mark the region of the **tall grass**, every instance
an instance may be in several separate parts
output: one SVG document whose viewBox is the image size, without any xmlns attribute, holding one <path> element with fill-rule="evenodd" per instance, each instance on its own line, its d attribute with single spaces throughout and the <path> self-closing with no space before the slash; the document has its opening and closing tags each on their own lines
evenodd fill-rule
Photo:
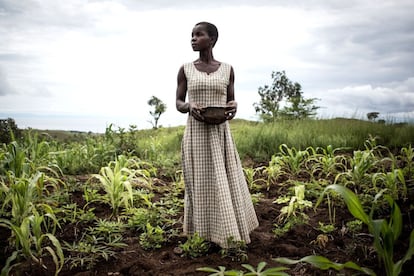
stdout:
<svg viewBox="0 0 414 276">
<path fill-rule="evenodd" d="M 266 162 L 279 151 L 280 146 L 284 143 L 288 147 L 303 150 L 309 147 L 318 148 L 325 148 L 329 146 L 336 148 L 357 150 L 365 148 L 364 142 L 370 137 L 376 137 L 378 143 L 392 150 L 408 146 L 414 141 L 414 124 L 384 124 L 354 119 L 339 119 L 301 120 L 283 120 L 272 123 L 264 123 L 237 119 L 230 122 L 232 133 L 241 159 L 252 159 L 259 162 Z M 84 134 L 83 139 L 89 141 L 86 146 L 75 142 L 67 143 L 77 145 L 74 149 L 78 149 L 77 153 L 66 158 L 62 164 L 57 164 L 64 170 L 77 170 L 76 164 L 93 161 L 87 167 L 89 172 L 96 173 L 99 167 L 114 159 L 116 155 L 134 155 L 168 171 L 169 174 L 174 175 L 174 169 L 180 162 L 180 153 L 181 143 L 184 131 L 184 126 L 164 128 L 139 130 L 132 128 L 128 130 L 122 129 L 115 130 L 109 127 L 104 135 L 90 134 Z M 103 157 L 101 151 L 108 148 L 112 150 L 111 155 Z M 69 160 L 76 160 L 75 156 L 81 156 L 73 165 L 69 164 L 63 165 Z M 72 153 L 67 149 L 60 151 L 56 149 L 56 153 Z"/>
<path fill-rule="evenodd" d="M 366 139 L 370 137 L 378 137 L 378 143 L 391 149 L 400 148 L 408 145 L 414 141 L 414 125 L 404 124 L 383 124 L 353 119 L 330 119 L 328 120 L 311 120 L 279 121 L 272 123 L 258 123 L 236 120 L 231 123 L 233 134 L 239 153 L 242 158 L 249 157 L 258 160 L 269 160 L 273 154 L 277 153 L 279 146 L 282 144 L 301 150 L 311 147 L 315 148 L 320 147 L 325 148 L 330 145 L 335 148 L 363 149 Z"/>
</svg>

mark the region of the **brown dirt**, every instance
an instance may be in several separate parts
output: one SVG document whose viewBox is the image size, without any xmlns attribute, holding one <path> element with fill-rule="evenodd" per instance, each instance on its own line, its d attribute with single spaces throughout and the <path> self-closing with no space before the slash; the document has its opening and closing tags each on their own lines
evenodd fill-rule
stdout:
<svg viewBox="0 0 414 276">
<path fill-rule="evenodd" d="M 185 242 L 185 238 L 181 237 L 171 241 L 160 249 L 151 251 L 145 251 L 140 247 L 137 234 L 129 233 L 125 240 L 128 246 L 119 250 L 116 258 L 100 262 L 93 271 L 70 270 L 66 264 L 59 275 L 66 276 L 113 275 L 208 275 L 208 273 L 195 271 L 198 268 L 207 266 L 215 268 L 223 266 L 229 269 L 243 269 L 240 264 L 247 263 L 255 266 L 262 261 L 266 261 L 269 267 L 282 266 L 272 259 L 278 257 L 287 257 L 295 259 L 314 254 L 327 257 L 331 260 L 342 263 L 352 261 L 360 265 L 374 269 L 378 275 L 384 275 L 378 263 L 377 258 L 372 246 L 372 238 L 367 234 L 353 235 L 341 232 L 342 225 L 353 219 L 346 208 L 336 208 L 336 230 L 328 235 L 328 240 L 325 246 L 318 245 L 315 241 L 321 232 L 316 229 L 318 222 L 328 223 L 328 210 L 322 206 L 315 212 L 308 210 L 309 220 L 308 224 L 300 225 L 295 227 L 281 238 L 276 239 L 272 231 L 279 215 L 280 206 L 272 202 L 278 195 L 265 193 L 264 197 L 255 207 L 260 225 L 251 235 L 252 241 L 247 250 L 248 261 L 239 261 L 221 255 L 218 248 L 211 248 L 207 256 L 192 259 L 175 254 L 174 249 L 181 242 Z M 50 267 L 50 272 L 28 261 L 18 268 L 19 272 L 14 275 L 53 275 L 54 266 L 50 259 L 45 259 L 45 263 Z M 323 271 L 304 264 L 299 264 L 286 271 L 291 275 L 338 275 L 337 271 Z M 400 259 L 408 248 L 408 236 L 411 226 L 406 222 L 402 236 L 397 243 L 395 255 Z M 75 240 L 76 231 L 83 231 L 74 225 L 66 225 L 57 236 L 61 239 L 68 241 Z M 0 227 L 0 246 L 5 249 L 0 251 L 0 263 L 4 263 L 6 254 L 8 233 L 5 229 Z M 404 265 L 404 275 L 414 275 L 414 262 L 412 260 Z M 99 217 L 108 216 L 108 207 L 98 205 L 96 211 Z M 74 192 L 71 199 L 81 206 L 84 202 L 80 192 Z M 351 275 L 353 271 L 342 271 L 343 275 Z M 405 221 L 409 221 L 407 216 L 409 213 L 405 212 Z M 410 216 L 414 217 L 413 211 Z M 366 228 L 363 232 L 367 233 Z"/>
</svg>

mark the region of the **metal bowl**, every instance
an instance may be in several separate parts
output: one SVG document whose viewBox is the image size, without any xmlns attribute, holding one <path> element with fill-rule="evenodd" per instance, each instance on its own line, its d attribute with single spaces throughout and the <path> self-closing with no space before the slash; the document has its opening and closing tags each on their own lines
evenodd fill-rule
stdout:
<svg viewBox="0 0 414 276">
<path fill-rule="evenodd" d="M 224 113 L 226 112 L 226 107 L 220 106 L 211 106 L 204 108 L 201 114 L 204 118 L 204 122 L 208 124 L 213 124 L 215 125 L 220 124 L 226 121 L 228 116 Z"/>
</svg>

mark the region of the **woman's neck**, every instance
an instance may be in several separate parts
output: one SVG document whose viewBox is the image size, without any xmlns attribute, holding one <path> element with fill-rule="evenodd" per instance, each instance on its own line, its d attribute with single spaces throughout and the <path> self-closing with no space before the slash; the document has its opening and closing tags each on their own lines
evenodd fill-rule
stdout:
<svg viewBox="0 0 414 276">
<path fill-rule="evenodd" d="M 199 55 L 199 61 L 203 63 L 210 64 L 208 63 L 213 63 L 215 60 L 213 56 L 213 55 L 212 51 L 201 51 Z"/>
</svg>

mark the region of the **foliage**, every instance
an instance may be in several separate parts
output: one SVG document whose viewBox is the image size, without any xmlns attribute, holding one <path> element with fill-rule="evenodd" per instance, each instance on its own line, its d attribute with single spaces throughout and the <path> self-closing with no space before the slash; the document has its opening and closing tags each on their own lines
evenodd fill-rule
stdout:
<svg viewBox="0 0 414 276">
<path fill-rule="evenodd" d="M 358 266 L 358 265 L 353 262 L 349 261 L 343 264 L 334 262 L 322 256 L 316 256 L 312 255 L 314 256 L 307 256 L 302 258 L 298 260 L 294 260 L 287 258 L 282 257 L 276 258 L 275 259 L 277 262 L 285 264 L 296 264 L 301 262 L 305 262 L 310 264 L 322 270 L 334 269 L 337 271 L 347 268 L 359 271 L 364 273 L 368 275 L 376 275 L 373 271 L 368 268 Z"/>
<path fill-rule="evenodd" d="M 179 245 L 183 252 L 183 255 L 192 258 L 196 258 L 204 255 L 208 252 L 209 248 L 210 247 L 208 242 L 197 233 L 194 233 L 194 234 L 188 237 L 185 243 Z"/>
<path fill-rule="evenodd" d="M 14 141 L 6 145 L 3 146 L 3 165 L 0 169 L 2 172 L 2 174 L 11 174 L 16 177 L 20 177 L 25 175 L 29 175 L 31 172 L 31 165 L 30 161 L 27 157 L 23 146 L 21 146 L 18 142 Z"/>
<path fill-rule="evenodd" d="M 298 225 L 303 224 L 305 221 L 303 217 L 298 217 L 292 216 L 294 217 L 289 217 L 286 221 L 282 222 L 283 223 L 279 222 L 274 224 L 273 235 L 274 233 L 275 238 L 280 238 L 293 228 Z"/>
<path fill-rule="evenodd" d="M 292 83 L 287 77 L 285 71 L 279 72 L 272 72 L 271 76 L 273 81 L 270 86 L 266 85 L 263 87 L 259 87 L 258 93 L 261 98 L 260 102 L 254 104 L 255 109 L 256 111 L 264 122 L 270 122 L 274 121 L 280 117 L 300 119 L 308 118 L 315 115 L 315 111 L 319 108 L 313 105 L 316 99 L 304 99 L 302 90 L 300 83 Z M 282 111 L 281 109 L 281 105 L 284 99 L 288 104 Z"/>
<path fill-rule="evenodd" d="M 266 180 L 258 176 L 264 169 L 264 167 L 258 167 L 254 168 L 248 167 L 244 167 L 243 169 L 244 175 L 250 191 L 254 192 L 255 191 L 259 191 L 263 183 L 266 183 Z"/>
<path fill-rule="evenodd" d="M 106 134 L 71 134 L 63 140 L 58 140 L 55 135 L 25 130 L 23 138 L 0 146 L 0 207 L 1 225 L 8 228 L 12 234 L 5 249 L 4 273 L 17 271 L 23 262 L 34 262 L 45 266 L 44 258 L 52 259 L 59 269 L 63 261 L 73 268 L 92 269 L 98 261 L 120 257 L 119 248 L 124 246 L 125 236 L 133 233 L 138 237 L 142 248 L 153 250 L 178 240 L 184 201 L 184 183 L 180 166 L 180 145 L 184 127 L 138 130 L 133 125 L 128 129 L 113 130 L 111 125 Z M 285 198 L 277 198 L 283 205 L 279 223 L 275 223 L 273 232 L 277 238 L 306 220 L 308 209 L 330 183 L 350 187 L 359 201 L 363 212 L 373 212 L 380 220 L 374 219 L 384 251 L 380 257 L 383 268 L 386 259 L 391 259 L 389 243 L 396 245 L 398 234 L 398 218 L 407 215 L 398 213 L 395 201 L 408 207 L 413 194 L 414 151 L 411 145 L 413 127 L 409 125 L 375 124 L 358 120 L 333 119 L 329 120 L 279 120 L 273 124 L 233 120 L 230 126 L 243 161 L 245 177 L 255 201 L 284 193 Z M 312 242 L 321 247 L 336 234 L 350 233 L 356 240 L 360 240 L 362 231 L 361 220 L 335 222 L 335 208 L 345 206 L 340 195 L 325 192 L 329 197 L 323 206 L 328 208 L 329 221 L 324 221 L 314 228 L 322 233 Z M 222 256 L 238 261 L 247 259 L 246 245 L 234 240 L 227 249 L 221 251 Z M 267 275 L 262 263 L 256 267 L 243 265 L 243 271 L 216 268 L 217 275 Z M 189 255 L 200 254 L 205 248 L 205 242 L 195 239 L 188 246 Z M 413 252 L 409 248 L 405 256 L 397 256 L 402 260 L 395 260 L 394 267 L 400 267 Z M 74 230 L 74 240 L 66 241 L 64 232 L 68 229 Z M 112 208 L 112 216 L 98 207 L 101 202 Z M 65 246 L 63 258 L 53 237 Z M 56 234 L 61 225 L 63 232 Z M 76 193 L 76 202 L 71 196 Z M 252 168 L 252 163 L 260 166 Z"/>
<path fill-rule="evenodd" d="M 10 118 L 6 118 L 8 119 L 0 119 L 0 143 L 10 143 L 10 142 L 20 138 L 22 133 L 21 132 L 21 131 L 16 124 L 14 119 Z"/>
<path fill-rule="evenodd" d="M 102 237 L 97 237 L 84 232 L 80 241 L 75 241 L 71 243 L 64 241 L 65 246 L 63 247 L 71 254 L 66 258 L 65 262 L 68 263 L 71 269 L 79 267 L 85 269 L 89 270 L 93 269 L 98 262 L 103 260 L 108 261 L 111 257 L 115 257 L 116 255 L 115 247 L 107 244 Z"/>
<path fill-rule="evenodd" d="M 320 107 L 314 105 L 317 99 L 315 98 L 306 99 L 301 96 L 294 96 L 287 99 L 287 106 L 284 107 L 280 112 L 281 117 L 288 119 L 302 119 L 313 118 L 318 113 L 316 112 L 319 108 Z"/>
<path fill-rule="evenodd" d="M 118 219 L 117 221 L 112 221 L 105 219 L 97 219 L 95 226 L 88 228 L 88 232 L 92 235 L 103 238 L 104 242 L 108 244 L 115 245 L 119 247 L 121 246 L 125 246 L 127 245 L 122 243 L 123 238 L 123 234 L 126 228 L 122 221 Z"/>
<path fill-rule="evenodd" d="M 223 248 L 220 250 L 220 254 L 224 257 L 228 257 L 232 259 L 234 261 L 245 261 L 248 259 L 247 250 L 247 246 L 245 242 L 243 241 L 239 241 L 234 239 L 234 237 L 229 237 L 227 240 L 227 247 Z"/>
<path fill-rule="evenodd" d="M 125 206 L 126 209 L 133 204 L 133 195 L 132 186 L 130 180 L 133 174 L 133 172 L 125 167 L 127 160 L 124 156 L 120 156 L 117 161 L 110 162 L 109 166 L 102 167 L 99 174 L 92 175 L 99 180 L 105 192 L 105 197 L 102 198 L 105 202 L 109 203 L 112 209 L 112 214 L 116 216 L 118 214 L 120 206 Z"/>
<path fill-rule="evenodd" d="M 161 101 L 158 97 L 154 96 L 152 96 L 148 102 L 148 106 L 149 105 L 155 109 L 152 111 L 150 111 L 150 113 L 153 118 L 153 122 L 151 122 L 153 126 L 154 130 L 158 128 L 158 122 L 161 115 L 165 112 L 167 107 L 166 104 Z"/>
<path fill-rule="evenodd" d="M 305 171 L 304 163 L 309 155 L 309 152 L 306 150 L 298 150 L 294 147 L 289 148 L 286 144 L 281 144 L 279 147 L 279 153 L 272 157 L 271 163 L 280 166 L 283 171 L 287 173 L 290 173 L 296 176 Z"/>
<path fill-rule="evenodd" d="M 305 219 L 307 218 L 306 214 L 304 213 L 304 209 L 312 207 L 312 202 L 305 199 L 305 185 L 294 185 L 294 196 L 282 196 L 277 199 L 273 202 L 279 204 L 288 203 L 288 205 L 281 208 L 279 218 L 278 216 L 279 221 L 287 221 L 292 215 L 295 216 L 297 215 L 297 212 L 299 212 L 300 216 Z"/>
<path fill-rule="evenodd" d="M 347 160 L 345 156 L 339 153 L 345 149 L 340 148 L 335 148 L 331 145 L 329 145 L 325 148 L 321 147 L 317 147 L 314 152 L 307 161 L 308 164 L 311 163 L 312 170 L 311 170 L 310 174 L 319 178 L 328 178 L 339 173 L 346 171 L 347 167 Z"/>
<path fill-rule="evenodd" d="M 148 223 L 155 225 L 159 222 L 160 218 L 160 215 L 155 208 L 149 208 L 145 207 L 147 208 L 131 208 L 126 211 L 126 214 L 128 218 L 128 226 L 138 231 L 145 231 Z"/>
<path fill-rule="evenodd" d="M 97 137 L 87 136 L 83 142 L 73 142 L 62 149 L 60 144 L 55 145 L 49 153 L 50 163 L 56 164 L 65 174 L 78 174 L 95 172 L 103 166 L 115 158 L 115 151 L 114 144 L 111 144 L 110 141 L 105 140 L 101 137 Z"/>
<path fill-rule="evenodd" d="M 111 206 L 114 216 L 117 216 L 119 212 L 119 208 L 122 206 L 127 209 L 132 206 L 134 200 L 132 182 L 134 178 L 138 177 L 137 180 L 146 185 L 151 185 L 148 179 L 151 174 L 151 168 L 146 169 L 140 167 L 146 164 L 145 162 L 141 162 L 133 159 L 129 159 L 121 154 L 115 161 L 111 161 L 108 166 L 102 167 L 99 174 L 94 174 L 93 177 L 99 180 L 105 192 L 104 196 L 102 198 L 103 201 L 108 203 Z"/>
<path fill-rule="evenodd" d="M 33 215 L 28 216 L 23 219 L 20 224 L 13 223 L 12 221 L 5 219 L 0 219 L 0 227 L 6 227 L 11 229 L 13 234 L 16 253 L 10 256 L 7 261 L 7 265 L 3 268 L 1 273 L 7 274 L 10 269 L 18 264 L 11 266 L 9 265 L 20 255 L 27 259 L 30 259 L 43 266 L 42 258 L 45 253 L 49 253 L 51 256 L 55 264 L 55 274 L 56 276 L 63 267 L 64 259 L 63 251 L 59 241 L 53 234 L 43 231 L 42 226 L 48 214 L 46 215 L 41 215 L 34 211 Z M 47 238 L 53 247 L 44 242 Z"/>
<path fill-rule="evenodd" d="M 146 250 L 160 248 L 166 240 L 164 235 L 165 233 L 163 229 L 159 226 L 153 226 L 149 223 L 147 223 L 146 226 L 146 231 L 141 234 L 139 242 L 142 247 Z"/>
<path fill-rule="evenodd" d="M 365 141 L 370 135 L 378 138 L 377 143 L 392 150 L 407 147 L 411 144 L 414 130 L 414 125 L 376 124 L 361 120 L 336 118 L 338 119 L 314 120 L 280 120 L 270 123 L 263 123 L 240 121 L 235 120 L 231 122 L 232 133 L 241 158 L 245 159 L 248 158 L 261 162 L 266 162 L 277 152 L 281 144 L 285 144 L 296 149 L 301 150 L 311 147 L 315 149 L 320 148 L 326 149 L 329 145 L 339 153 L 350 152 L 360 150 L 365 150 Z"/>
<path fill-rule="evenodd" d="M 378 112 L 370 112 L 365 115 L 367 115 L 367 119 L 371 121 L 375 121 L 375 119 L 377 119 L 379 114 L 381 113 Z"/>
<path fill-rule="evenodd" d="M 227 270 L 226 267 L 222 266 L 219 266 L 218 269 L 213 268 L 209 267 L 205 267 L 197 268 L 197 271 L 212 273 L 208 275 L 210 276 L 240 276 L 242 272 L 241 271 L 233 270 Z"/>
<path fill-rule="evenodd" d="M 390 217 L 388 221 L 384 218 L 380 219 L 373 219 L 374 212 L 378 203 L 378 199 L 383 196 L 383 192 L 378 193 L 375 197 L 371 210 L 369 214 L 365 213 L 362 205 L 357 196 L 352 191 L 341 185 L 334 184 L 328 186 L 322 194 L 316 206 L 319 205 L 326 191 L 331 190 L 335 191 L 341 195 L 345 202 L 350 212 L 355 218 L 360 220 L 368 226 L 369 232 L 373 235 L 374 241 L 374 246 L 380 260 L 384 266 L 384 270 L 388 276 L 395 276 L 400 274 L 404 263 L 410 259 L 414 253 L 414 230 L 411 231 L 410 238 L 409 247 L 404 257 L 396 262 L 394 262 L 394 249 L 395 243 L 400 235 L 402 230 L 402 217 L 400 209 L 396 202 L 389 195 L 384 195 L 391 209 L 390 213 Z"/>
<path fill-rule="evenodd" d="M 218 269 L 207 267 L 198 268 L 197 271 L 212 273 L 208 276 L 256 276 L 254 275 L 261 276 L 286 276 L 290 275 L 282 271 L 287 270 L 287 268 L 283 267 L 276 267 L 264 269 L 268 263 L 264 262 L 260 262 L 256 268 L 249 264 L 242 264 L 242 267 L 246 269 L 247 272 L 239 270 L 228 270 L 223 266 L 219 266 Z"/>
</svg>

